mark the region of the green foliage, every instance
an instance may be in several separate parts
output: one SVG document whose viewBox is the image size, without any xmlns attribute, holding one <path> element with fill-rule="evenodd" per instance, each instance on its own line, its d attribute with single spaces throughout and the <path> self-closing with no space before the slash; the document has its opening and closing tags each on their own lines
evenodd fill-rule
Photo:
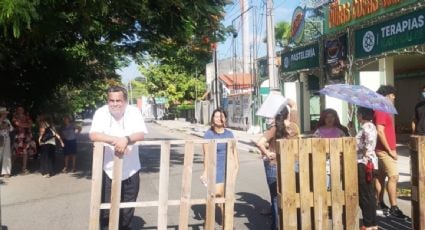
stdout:
<svg viewBox="0 0 425 230">
<path fill-rule="evenodd" d="M 79 110 L 83 104 L 92 106 L 103 93 L 91 85 L 108 83 L 105 79 L 120 79 L 114 71 L 126 63 L 129 56 L 139 61 L 148 56 L 157 58 L 167 65 L 178 65 L 177 74 L 180 79 L 192 69 L 201 68 L 210 57 L 210 44 L 223 38 L 227 32 L 220 22 L 225 1 L 217 0 L 188 1 L 184 0 L 122 0 L 118 1 L 102 0 L 81 0 L 73 1 L 51 0 L 1 0 L 0 5 L 0 38 L 0 74 L 3 78 L 0 87 L 0 104 L 14 105 L 20 104 L 35 112 L 49 108 L 59 110 L 60 106 L 44 106 L 51 104 L 57 105 L 58 101 L 65 105 L 71 110 Z M 169 86 L 166 91 L 177 101 L 193 97 L 194 92 L 179 92 L 179 90 L 191 88 L 182 83 L 183 86 Z M 71 91 L 73 96 L 79 99 L 62 95 L 64 89 Z M 144 89 L 135 83 L 139 94 L 146 93 Z M 89 91 L 86 95 L 78 90 Z M 187 80 L 186 85 L 194 85 Z"/>
<path fill-rule="evenodd" d="M 38 19 L 39 17 L 36 8 L 40 2 L 37 0 L 30 1 L 28 0 L 2 0 L 0 3 L 0 22 L 3 26 L 3 32 L 5 36 L 7 36 L 8 30 L 12 29 L 12 33 L 15 38 L 20 36 L 22 28 L 30 28 L 30 25 L 33 19 Z"/>
<path fill-rule="evenodd" d="M 141 96 L 147 96 L 149 95 L 147 87 L 145 83 L 139 79 L 135 78 L 137 79 L 132 80 L 131 83 L 132 92 L 132 96 L 131 100 L 134 102 L 137 101 L 137 98 L 141 98 Z"/>
<path fill-rule="evenodd" d="M 194 109 L 194 105 L 192 104 L 180 104 L 182 105 L 177 105 L 177 109 L 180 110 L 192 110 Z"/>
<path fill-rule="evenodd" d="M 275 43 L 281 47 L 288 45 L 290 38 L 290 25 L 289 23 L 285 21 L 280 21 L 282 22 L 278 22 L 275 26 Z M 267 41 L 267 37 L 264 37 L 263 40 L 264 43 L 268 42 Z"/>
<path fill-rule="evenodd" d="M 171 104 L 179 104 L 185 101 L 191 101 L 195 100 L 195 97 L 204 93 L 205 91 L 205 84 L 203 79 L 196 78 L 195 73 L 187 73 L 182 69 L 175 65 L 155 63 L 151 63 L 146 66 L 141 66 L 141 71 L 147 80 L 146 85 L 148 93 L 156 97 L 166 97 Z"/>
<path fill-rule="evenodd" d="M 285 21 L 280 21 L 282 22 L 278 22 L 275 26 L 275 39 L 277 44 L 282 47 L 285 45 L 287 45 L 290 38 L 290 23 L 289 23 Z"/>
</svg>

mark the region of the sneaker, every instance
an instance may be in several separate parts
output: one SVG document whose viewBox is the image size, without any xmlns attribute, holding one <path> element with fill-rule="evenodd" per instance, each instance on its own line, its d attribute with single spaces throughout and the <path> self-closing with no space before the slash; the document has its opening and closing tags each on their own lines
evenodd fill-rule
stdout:
<svg viewBox="0 0 425 230">
<path fill-rule="evenodd" d="M 389 213 L 391 216 L 396 218 L 403 219 L 407 218 L 407 216 L 403 214 L 403 212 L 396 206 L 394 206 L 390 208 Z"/>
<path fill-rule="evenodd" d="M 377 206 L 376 213 L 379 216 L 388 216 L 389 214 L 389 207 L 383 202 L 379 202 Z"/>
</svg>

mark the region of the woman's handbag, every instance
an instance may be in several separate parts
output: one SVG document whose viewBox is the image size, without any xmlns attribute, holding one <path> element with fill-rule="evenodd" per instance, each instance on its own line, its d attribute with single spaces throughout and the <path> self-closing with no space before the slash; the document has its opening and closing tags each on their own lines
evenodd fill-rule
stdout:
<svg viewBox="0 0 425 230">
<path fill-rule="evenodd" d="M 53 130 L 52 131 L 51 127 L 47 127 L 44 132 L 41 138 L 41 142 L 45 142 L 55 137 Z"/>
</svg>

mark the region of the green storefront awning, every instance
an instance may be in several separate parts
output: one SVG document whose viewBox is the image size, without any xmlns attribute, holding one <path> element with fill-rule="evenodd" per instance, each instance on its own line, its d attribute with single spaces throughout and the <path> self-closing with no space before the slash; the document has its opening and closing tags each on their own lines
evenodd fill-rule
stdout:
<svg viewBox="0 0 425 230">
<path fill-rule="evenodd" d="M 401 16 L 392 19 L 372 26 L 355 31 L 355 58 L 363 58 L 378 55 L 385 52 L 392 51 L 415 45 L 425 44 L 425 8 L 417 11 Z"/>
<path fill-rule="evenodd" d="M 282 72 L 290 72 L 305 69 L 315 68 L 319 67 L 319 43 L 313 43 L 315 44 L 308 45 L 294 49 L 288 52 L 283 52 L 281 57 L 282 63 Z"/>
</svg>

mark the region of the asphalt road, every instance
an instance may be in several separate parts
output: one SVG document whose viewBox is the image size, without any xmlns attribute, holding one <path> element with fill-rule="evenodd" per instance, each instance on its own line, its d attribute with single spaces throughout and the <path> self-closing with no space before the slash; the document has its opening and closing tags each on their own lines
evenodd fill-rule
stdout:
<svg viewBox="0 0 425 230">
<path fill-rule="evenodd" d="M 88 228 L 91 181 L 92 144 L 88 141 L 87 134 L 89 126 L 85 126 L 79 138 L 78 173 L 70 174 L 58 174 L 50 178 L 44 178 L 37 172 L 38 166 L 38 161 L 33 159 L 30 163 L 31 175 L 17 175 L 7 179 L 0 177 L 1 205 L 1 212 L 3 229 L 14 230 L 69 230 L 79 230 Z M 268 207 L 268 194 L 262 162 L 257 155 L 248 152 L 248 147 L 241 144 L 239 149 L 240 161 L 240 168 L 236 186 L 235 221 L 235 229 L 269 229 L 270 223 L 270 218 L 259 214 L 261 209 Z M 143 146 L 140 150 L 140 155 L 142 167 L 141 174 L 141 189 L 139 195 L 139 200 L 148 201 L 158 200 L 159 174 L 159 158 L 160 150 L 158 146 Z M 169 199 L 179 199 L 181 186 L 181 175 L 183 163 L 183 148 L 174 146 L 171 152 Z M 169 126 L 163 126 L 148 122 L 149 133 L 145 139 L 150 140 L 195 139 L 200 138 Z M 157 223 L 157 208 L 138 208 L 133 221 L 133 229 L 156 229 Z M 202 168 L 202 152 L 198 146 L 195 150 L 192 184 L 192 198 L 206 198 L 206 189 L 200 182 L 199 178 Z M 189 229 L 203 229 L 205 214 L 205 206 L 192 206 L 189 222 Z M 381 229 L 405 229 L 410 230 L 410 221 L 403 221 L 387 218 L 379 217 L 379 224 Z M 401 187 L 408 187 L 410 178 L 409 157 L 402 157 L 399 162 L 401 179 L 399 185 Z M 168 229 L 178 229 L 178 206 L 169 206 Z M 410 199 L 398 198 L 400 209 L 410 216 Z M 61 154 L 57 154 L 56 169 L 58 173 L 63 166 L 62 162 L 63 158 Z M 409 151 L 401 151 L 401 156 Z"/>
<path fill-rule="evenodd" d="M 88 228 L 90 197 L 91 152 L 92 146 L 87 139 L 88 126 L 85 126 L 79 139 L 78 172 L 73 174 L 58 174 L 50 178 L 44 178 L 37 172 L 38 164 L 36 160 L 31 161 L 32 174 L 26 175 L 17 175 L 7 179 L 2 178 L 1 191 L 1 208 L 3 229 L 20 230 L 43 230 L 48 229 L 79 230 Z M 258 156 L 240 149 L 240 169 L 236 186 L 235 229 L 269 229 L 270 218 L 259 214 L 260 210 L 268 205 L 268 193 L 262 163 Z M 141 189 L 139 193 L 139 199 L 145 201 L 152 201 L 158 199 L 159 173 L 159 147 L 151 146 L 145 146 L 140 148 L 140 154 L 142 166 L 141 177 Z M 181 184 L 181 174 L 183 162 L 183 147 L 172 147 L 170 172 L 169 199 L 178 199 L 180 195 Z M 156 229 L 157 223 L 157 208 L 138 208 L 133 221 L 133 229 Z M 149 133 L 146 138 L 150 140 L 177 139 L 192 139 L 196 137 L 162 127 L 152 123 L 148 124 Z M 198 146 L 195 150 L 192 189 L 192 198 L 206 198 L 206 189 L 200 182 L 199 178 L 202 168 L 201 150 Z M 193 206 L 189 221 L 191 229 L 203 229 L 205 206 Z M 170 229 L 177 229 L 178 223 L 178 207 L 169 207 L 168 225 Z M 56 168 L 59 173 L 62 166 L 62 156 L 58 153 Z"/>
</svg>

